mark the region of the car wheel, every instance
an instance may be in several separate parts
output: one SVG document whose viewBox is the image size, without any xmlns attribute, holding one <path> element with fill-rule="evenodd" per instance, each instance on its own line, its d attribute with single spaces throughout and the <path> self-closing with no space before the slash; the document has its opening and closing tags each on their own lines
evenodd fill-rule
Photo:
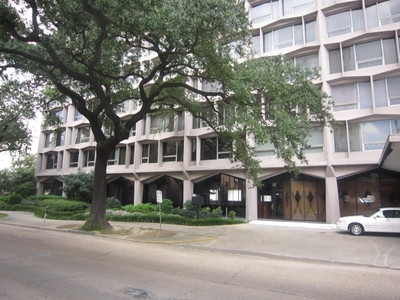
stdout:
<svg viewBox="0 0 400 300">
<path fill-rule="evenodd" d="M 356 236 L 363 234 L 364 230 L 363 226 L 361 224 L 357 223 L 354 223 L 349 226 L 349 229 L 351 233 L 352 234 Z"/>
</svg>

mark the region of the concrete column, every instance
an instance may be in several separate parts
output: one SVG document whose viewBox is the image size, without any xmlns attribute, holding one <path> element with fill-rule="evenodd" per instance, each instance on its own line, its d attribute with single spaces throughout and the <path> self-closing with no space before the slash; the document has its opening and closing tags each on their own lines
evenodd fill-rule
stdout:
<svg viewBox="0 0 400 300">
<path fill-rule="evenodd" d="M 144 186 L 142 182 L 138 180 L 135 180 L 134 183 L 134 205 L 141 204 L 143 199 L 143 188 Z"/>
<path fill-rule="evenodd" d="M 256 220 L 258 215 L 257 208 L 257 196 L 258 192 L 257 187 L 252 187 L 251 182 L 250 184 L 247 180 L 246 185 L 246 219 L 249 220 Z"/>
<path fill-rule="evenodd" d="M 326 223 L 331 224 L 336 223 L 340 216 L 340 211 L 339 200 L 337 180 L 332 166 L 328 166 L 326 172 L 325 184 L 326 186 Z"/>
<path fill-rule="evenodd" d="M 190 180 L 187 179 L 183 180 L 183 202 L 182 204 L 188 200 L 191 200 L 193 195 L 194 187 L 194 183 Z"/>
<path fill-rule="evenodd" d="M 36 195 L 43 195 L 44 189 L 43 183 L 42 183 L 38 181 L 36 184 Z"/>
</svg>

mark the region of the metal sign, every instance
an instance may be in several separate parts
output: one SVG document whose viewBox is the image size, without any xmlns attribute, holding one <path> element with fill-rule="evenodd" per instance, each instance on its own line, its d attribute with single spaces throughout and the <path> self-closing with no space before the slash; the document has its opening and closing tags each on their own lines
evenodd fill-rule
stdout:
<svg viewBox="0 0 400 300">
<path fill-rule="evenodd" d="M 158 203 L 162 203 L 162 192 L 161 190 L 157 190 L 156 193 L 157 204 Z"/>
</svg>

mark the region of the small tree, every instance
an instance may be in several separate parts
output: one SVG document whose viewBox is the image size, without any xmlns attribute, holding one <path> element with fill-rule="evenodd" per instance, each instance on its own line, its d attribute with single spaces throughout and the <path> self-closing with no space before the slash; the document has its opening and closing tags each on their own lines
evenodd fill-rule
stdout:
<svg viewBox="0 0 400 300">
<path fill-rule="evenodd" d="M 87 173 L 80 171 L 77 173 L 63 176 L 62 179 L 64 183 L 63 189 L 65 193 L 68 198 L 89 203 L 91 203 L 92 199 L 93 187 L 93 172 Z"/>
<path fill-rule="evenodd" d="M 11 165 L 10 169 L 5 169 L 0 171 L 0 195 L 17 194 L 24 198 L 31 196 L 36 194 L 36 185 L 35 170 L 36 156 L 31 154 L 21 156 L 15 161 Z"/>
</svg>

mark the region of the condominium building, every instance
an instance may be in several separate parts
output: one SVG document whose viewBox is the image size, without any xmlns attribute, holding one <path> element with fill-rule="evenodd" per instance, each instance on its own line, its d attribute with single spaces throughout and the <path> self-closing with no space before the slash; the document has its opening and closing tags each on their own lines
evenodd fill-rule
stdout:
<svg viewBox="0 0 400 300">
<path fill-rule="evenodd" d="M 229 159 L 229 146 L 220 141 L 206 123 L 184 111 L 172 116 L 154 117 L 148 116 L 137 124 L 128 138 L 119 144 L 108 161 L 108 195 L 120 199 L 123 204 L 156 203 L 156 190 L 162 190 L 164 198 L 171 199 L 177 207 L 196 194 L 204 197 L 206 206 L 220 207 L 227 212 L 233 210 L 237 216 L 249 219 L 277 219 L 315 221 L 335 223 L 340 216 L 365 213 L 386 206 L 400 206 L 400 0 L 355 0 L 255 0 L 246 2 L 253 29 L 253 50 L 256 57 L 284 54 L 302 67 L 319 68 L 321 76 L 317 83 L 333 99 L 333 114 L 338 124 L 334 129 L 320 126 L 314 126 L 308 141 L 311 146 L 306 152 L 308 164 L 300 164 L 301 174 L 295 177 L 288 172 L 270 144 L 256 145 L 256 156 L 261 162 L 262 172 L 259 176 L 263 187 L 254 187 L 247 183 L 245 170 L 236 167 Z M 78 113 L 72 105 L 56 112 L 64 120 L 60 131 L 42 131 L 39 142 L 37 171 L 38 193 L 62 193 L 62 175 L 92 170 L 95 158 L 95 142 L 87 120 Z M 132 100 L 126 102 L 121 114 L 129 116 L 137 111 L 138 103 Z M 199 82 L 192 82 L 204 89 L 213 88 Z"/>
</svg>

